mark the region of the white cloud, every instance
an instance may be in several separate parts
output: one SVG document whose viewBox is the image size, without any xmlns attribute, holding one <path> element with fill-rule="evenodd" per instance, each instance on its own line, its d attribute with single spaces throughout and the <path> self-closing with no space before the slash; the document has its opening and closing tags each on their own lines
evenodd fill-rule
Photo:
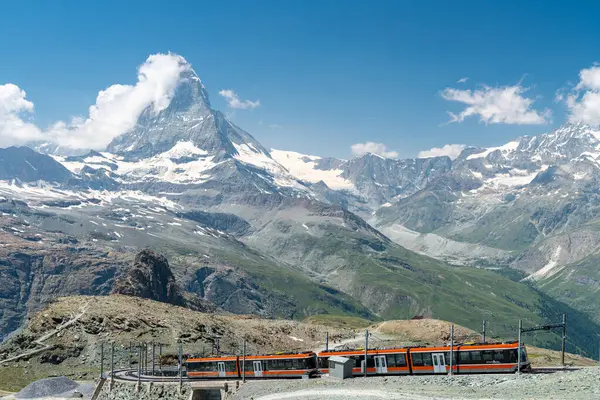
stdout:
<svg viewBox="0 0 600 400">
<path fill-rule="evenodd" d="M 283 127 L 283 126 L 279 124 L 274 123 L 269 125 L 269 128 L 274 129 L 282 129 Z"/>
<path fill-rule="evenodd" d="M 565 100 L 569 113 L 569 121 L 573 123 L 581 122 L 592 125 L 600 125 L 600 66 L 595 65 L 590 68 L 584 69 L 580 71 L 579 75 L 580 81 L 569 95 L 561 95 L 560 100 Z"/>
<path fill-rule="evenodd" d="M 501 123 L 506 124 L 543 124 L 549 122 L 551 115 L 550 110 L 546 109 L 540 113 L 532 108 L 534 100 L 523 96 L 528 89 L 518 85 L 513 86 L 495 87 L 484 86 L 481 88 L 473 91 L 447 88 L 442 91 L 441 95 L 445 100 L 454 101 L 466 104 L 467 106 L 463 111 L 458 114 L 448 112 L 451 118 L 449 122 L 462 122 L 467 118 L 473 116 L 477 117 L 483 122 L 487 124 Z"/>
<path fill-rule="evenodd" d="M 397 158 L 399 154 L 395 151 L 390 151 L 385 144 L 381 143 L 369 142 L 364 143 L 359 143 L 351 145 L 351 150 L 353 155 L 357 156 L 361 156 L 370 153 L 378 155 L 387 158 Z"/>
<path fill-rule="evenodd" d="M 183 57 L 172 54 L 156 54 L 151 56 L 138 68 L 138 82 L 134 85 L 113 85 L 99 92 L 95 104 L 89 107 L 89 116 L 85 118 L 75 117 L 68 122 L 58 121 L 47 129 L 43 130 L 21 119 L 22 112 L 33 112 L 33 104 L 25 99 L 25 92 L 11 84 L 0 86 L 2 92 L 9 92 L 13 94 L 8 96 L 0 94 L 0 145 L 20 144 L 40 140 L 56 143 L 63 147 L 78 149 L 104 149 L 112 139 L 134 127 L 139 116 L 147 107 L 152 106 L 152 112 L 158 112 L 169 105 L 175 90 L 182 78 L 182 73 L 192 68 Z"/>
<path fill-rule="evenodd" d="M 466 148 L 466 145 L 460 144 L 447 144 L 440 148 L 434 147 L 430 149 L 419 152 L 417 158 L 426 158 L 444 156 L 448 156 L 453 160 L 459 156 L 462 151 Z"/>
<path fill-rule="evenodd" d="M 0 147 L 5 147 L 13 145 L 22 145 L 30 141 L 39 140 L 43 137 L 39 128 L 32 123 L 27 122 L 23 119 L 23 115 L 32 113 L 34 110 L 34 104 L 26 99 L 26 92 L 22 90 L 14 84 L 9 83 L 0 86 Z"/>
<path fill-rule="evenodd" d="M 469 79 L 468 77 L 464 77 L 460 79 L 456 82 L 459 84 L 462 83 L 466 83 Z"/>
<path fill-rule="evenodd" d="M 219 95 L 220 95 L 226 99 L 229 107 L 235 109 L 243 109 L 256 108 L 260 106 L 260 100 L 253 101 L 247 100 L 240 100 L 238 95 L 233 90 L 227 89 L 219 91 Z"/>
</svg>

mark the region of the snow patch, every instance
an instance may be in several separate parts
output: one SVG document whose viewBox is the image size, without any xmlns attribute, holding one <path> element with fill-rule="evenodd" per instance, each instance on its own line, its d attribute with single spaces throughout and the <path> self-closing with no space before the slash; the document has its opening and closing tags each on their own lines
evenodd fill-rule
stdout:
<svg viewBox="0 0 600 400">
<path fill-rule="evenodd" d="M 290 151 L 286 151 L 271 149 L 271 155 L 278 163 L 282 165 L 292 174 L 302 180 L 312 183 L 323 181 L 326 185 L 332 189 L 338 189 L 355 190 L 354 183 L 340 176 L 344 171 L 337 169 L 325 170 L 317 169 L 316 161 L 320 161 L 321 157 L 305 155 L 300 153 Z"/>
<path fill-rule="evenodd" d="M 537 271 L 522 280 L 524 281 L 529 280 L 533 280 L 535 281 L 552 276 L 559 272 L 561 268 L 557 268 L 559 260 L 562 247 L 559 245 L 554 252 L 546 265 Z"/>
<path fill-rule="evenodd" d="M 491 153 L 497 150 L 501 151 L 503 155 L 506 155 L 513 152 L 517 149 L 519 145 L 519 141 L 511 141 L 502 146 L 496 147 L 491 147 L 480 153 L 472 154 L 467 157 L 467 160 L 470 160 L 480 158 L 485 158 Z"/>
</svg>

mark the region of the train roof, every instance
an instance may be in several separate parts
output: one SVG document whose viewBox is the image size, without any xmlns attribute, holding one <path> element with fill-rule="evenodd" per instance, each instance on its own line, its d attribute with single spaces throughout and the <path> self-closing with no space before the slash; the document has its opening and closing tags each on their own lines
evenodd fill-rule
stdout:
<svg viewBox="0 0 600 400">
<path fill-rule="evenodd" d="M 286 358 L 305 358 L 314 356 L 316 354 L 311 351 L 309 352 L 289 352 L 287 353 L 283 352 L 268 354 L 258 354 L 260 355 L 253 354 L 245 355 L 246 359 L 256 359 L 279 358 L 277 359 Z M 210 355 L 212 356 L 200 357 L 191 357 L 186 360 L 186 362 L 208 362 L 231 361 L 235 361 L 237 357 L 242 358 L 242 355 L 222 355 L 224 356 Z"/>
<path fill-rule="evenodd" d="M 425 351 L 451 347 L 449 342 L 448 344 L 423 346 L 405 346 L 381 348 L 369 348 L 367 353 L 374 352 L 392 352 L 390 351 L 406 352 L 409 350 L 415 350 L 417 349 Z M 496 348 L 509 345 L 517 345 L 518 341 L 507 341 L 505 342 L 471 342 L 455 343 L 453 347 L 486 348 Z M 360 353 L 364 353 L 364 347 L 362 348 L 344 349 L 322 350 L 319 354 Z"/>
</svg>

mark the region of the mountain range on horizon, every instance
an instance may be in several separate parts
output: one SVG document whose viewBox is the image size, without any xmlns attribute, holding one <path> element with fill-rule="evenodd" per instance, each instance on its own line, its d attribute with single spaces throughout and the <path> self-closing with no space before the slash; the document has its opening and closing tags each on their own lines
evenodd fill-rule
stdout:
<svg viewBox="0 0 600 400">
<path fill-rule="evenodd" d="M 2 337 L 19 328 L 29 313 L 38 309 L 51 299 L 68 294 L 108 294 L 117 278 L 123 275 L 135 249 L 152 247 L 166 255 L 182 288 L 221 309 L 233 312 L 296 318 L 322 313 L 357 315 L 370 319 L 433 316 L 476 328 L 482 319 L 496 319 L 497 334 L 507 334 L 518 317 L 537 324 L 568 311 L 580 332 L 571 336 L 571 345 L 585 353 L 597 352 L 592 333 L 598 328 L 600 270 L 596 267 L 600 252 L 600 131 L 586 125 L 568 125 L 541 135 L 520 137 L 501 146 L 490 148 L 466 147 L 454 161 L 448 156 L 396 160 L 369 153 L 348 161 L 265 148 L 250 134 L 231 122 L 222 112 L 213 109 L 204 86 L 193 70 L 188 70 L 166 107 L 157 112 L 151 107 L 144 109 L 133 128 L 114 138 L 104 151 L 62 154 L 65 149 L 48 142 L 0 149 L 0 253 L 5 260 L 0 266 L 0 286 L 12 290 L 0 290 Z M 547 334 L 548 345 L 555 345 L 558 337 Z"/>
</svg>

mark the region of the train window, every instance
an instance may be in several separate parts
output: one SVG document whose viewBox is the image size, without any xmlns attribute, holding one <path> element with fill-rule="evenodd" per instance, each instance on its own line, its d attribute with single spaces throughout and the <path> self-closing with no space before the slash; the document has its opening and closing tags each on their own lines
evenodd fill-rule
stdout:
<svg viewBox="0 0 600 400">
<path fill-rule="evenodd" d="M 253 365 L 253 361 L 246 360 L 245 363 L 245 370 L 251 372 L 255 371 L 254 370 Z"/>
<path fill-rule="evenodd" d="M 468 364 L 470 361 L 470 352 L 466 351 L 460 351 L 459 354 L 459 361 L 462 363 Z"/>
<path fill-rule="evenodd" d="M 495 350 L 494 353 L 494 361 L 502 363 L 505 362 L 505 355 L 504 351 L 500 350 Z"/>
<path fill-rule="evenodd" d="M 375 367 L 375 365 L 374 356 L 370 355 L 369 355 L 367 359 L 367 368 L 371 368 Z"/>
<path fill-rule="evenodd" d="M 318 367 L 321 368 L 328 368 L 328 358 L 326 357 L 319 357 L 318 360 Z"/>
<path fill-rule="evenodd" d="M 431 353 L 423 353 L 423 365 L 426 366 L 433 366 L 432 358 Z"/>
<path fill-rule="evenodd" d="M 472 365 L 473 364 L 479 364 L 483 362 L 482 360 L 482 356 L 481 351 L 470 351 L 470 356 Z"/>
<path fill-rule="evenodd" d="M 386 356 L 387 366 L 388 367 L 396 367 L 396 361 L 395 354 L 389 354 Z"/>
<path fill-rule="evenodd" d="M 192 363 L 188 364 L 187 370 L 193 372 L 198 372 L 213 371 L 217 369 L 213 368 L 213 363 L 211 362 L 200 362 L 196 363 Z"/>
<path fill-rule="evenodd" d="M 398 367 L 405 367 L 406 365 L 406 358 L 404 354 L 391 354 L 393 355 L 388 355 L 388 360 L 387 358 L 388 364 L 388 368 L 389 366 Z M 391 360 L 393 360 L 393 364 L 392 362 Z"/>
<path fill-rule="evenodd" d="M 355 361 L 355 368 L 361 368 L 362 366 L 362 360 L 364 360 L 364 356 L 353 356 L 349 358 L 356 360 Z"/>
<path fill-rule="evenodd" d="M 225 363 L 225 368 L 226 372 L 236 372 L 237 370 L 236 361 L 228 361 L 226 362 Z"/>
<path fill-rule="evenodd" d="M 450 353 L 449 351 L 444 353 L 445 361 L 447 363 L 449 363 L 450 357 Z M 457 351 L 455 351 L 451 354 L 453 354 L 453 364 L 456 365 L 457 363 Z"/>
<path fill-rule="evenodd" d="M 412 364 L 415 366 L 423 366 L 423 355 L 420 353 L 413 353 L 412 356 Z"/>
<path fill-rule="evenodd" d="M 305 359 L 306 368 L 308 369 L 312 369 L 317 368 L 317 366 L 316 361 L 317 363 L 316 357 L 312 357 L 308 359 Z"/>
<path fill-rule="evenodd" d="M 485 350 L 481 352 L 482 354 L 482 359 L 484 363 L 489 363 L 493 361 L 494 359 L 494 351 L 490 350 Z"/>
</svg>

